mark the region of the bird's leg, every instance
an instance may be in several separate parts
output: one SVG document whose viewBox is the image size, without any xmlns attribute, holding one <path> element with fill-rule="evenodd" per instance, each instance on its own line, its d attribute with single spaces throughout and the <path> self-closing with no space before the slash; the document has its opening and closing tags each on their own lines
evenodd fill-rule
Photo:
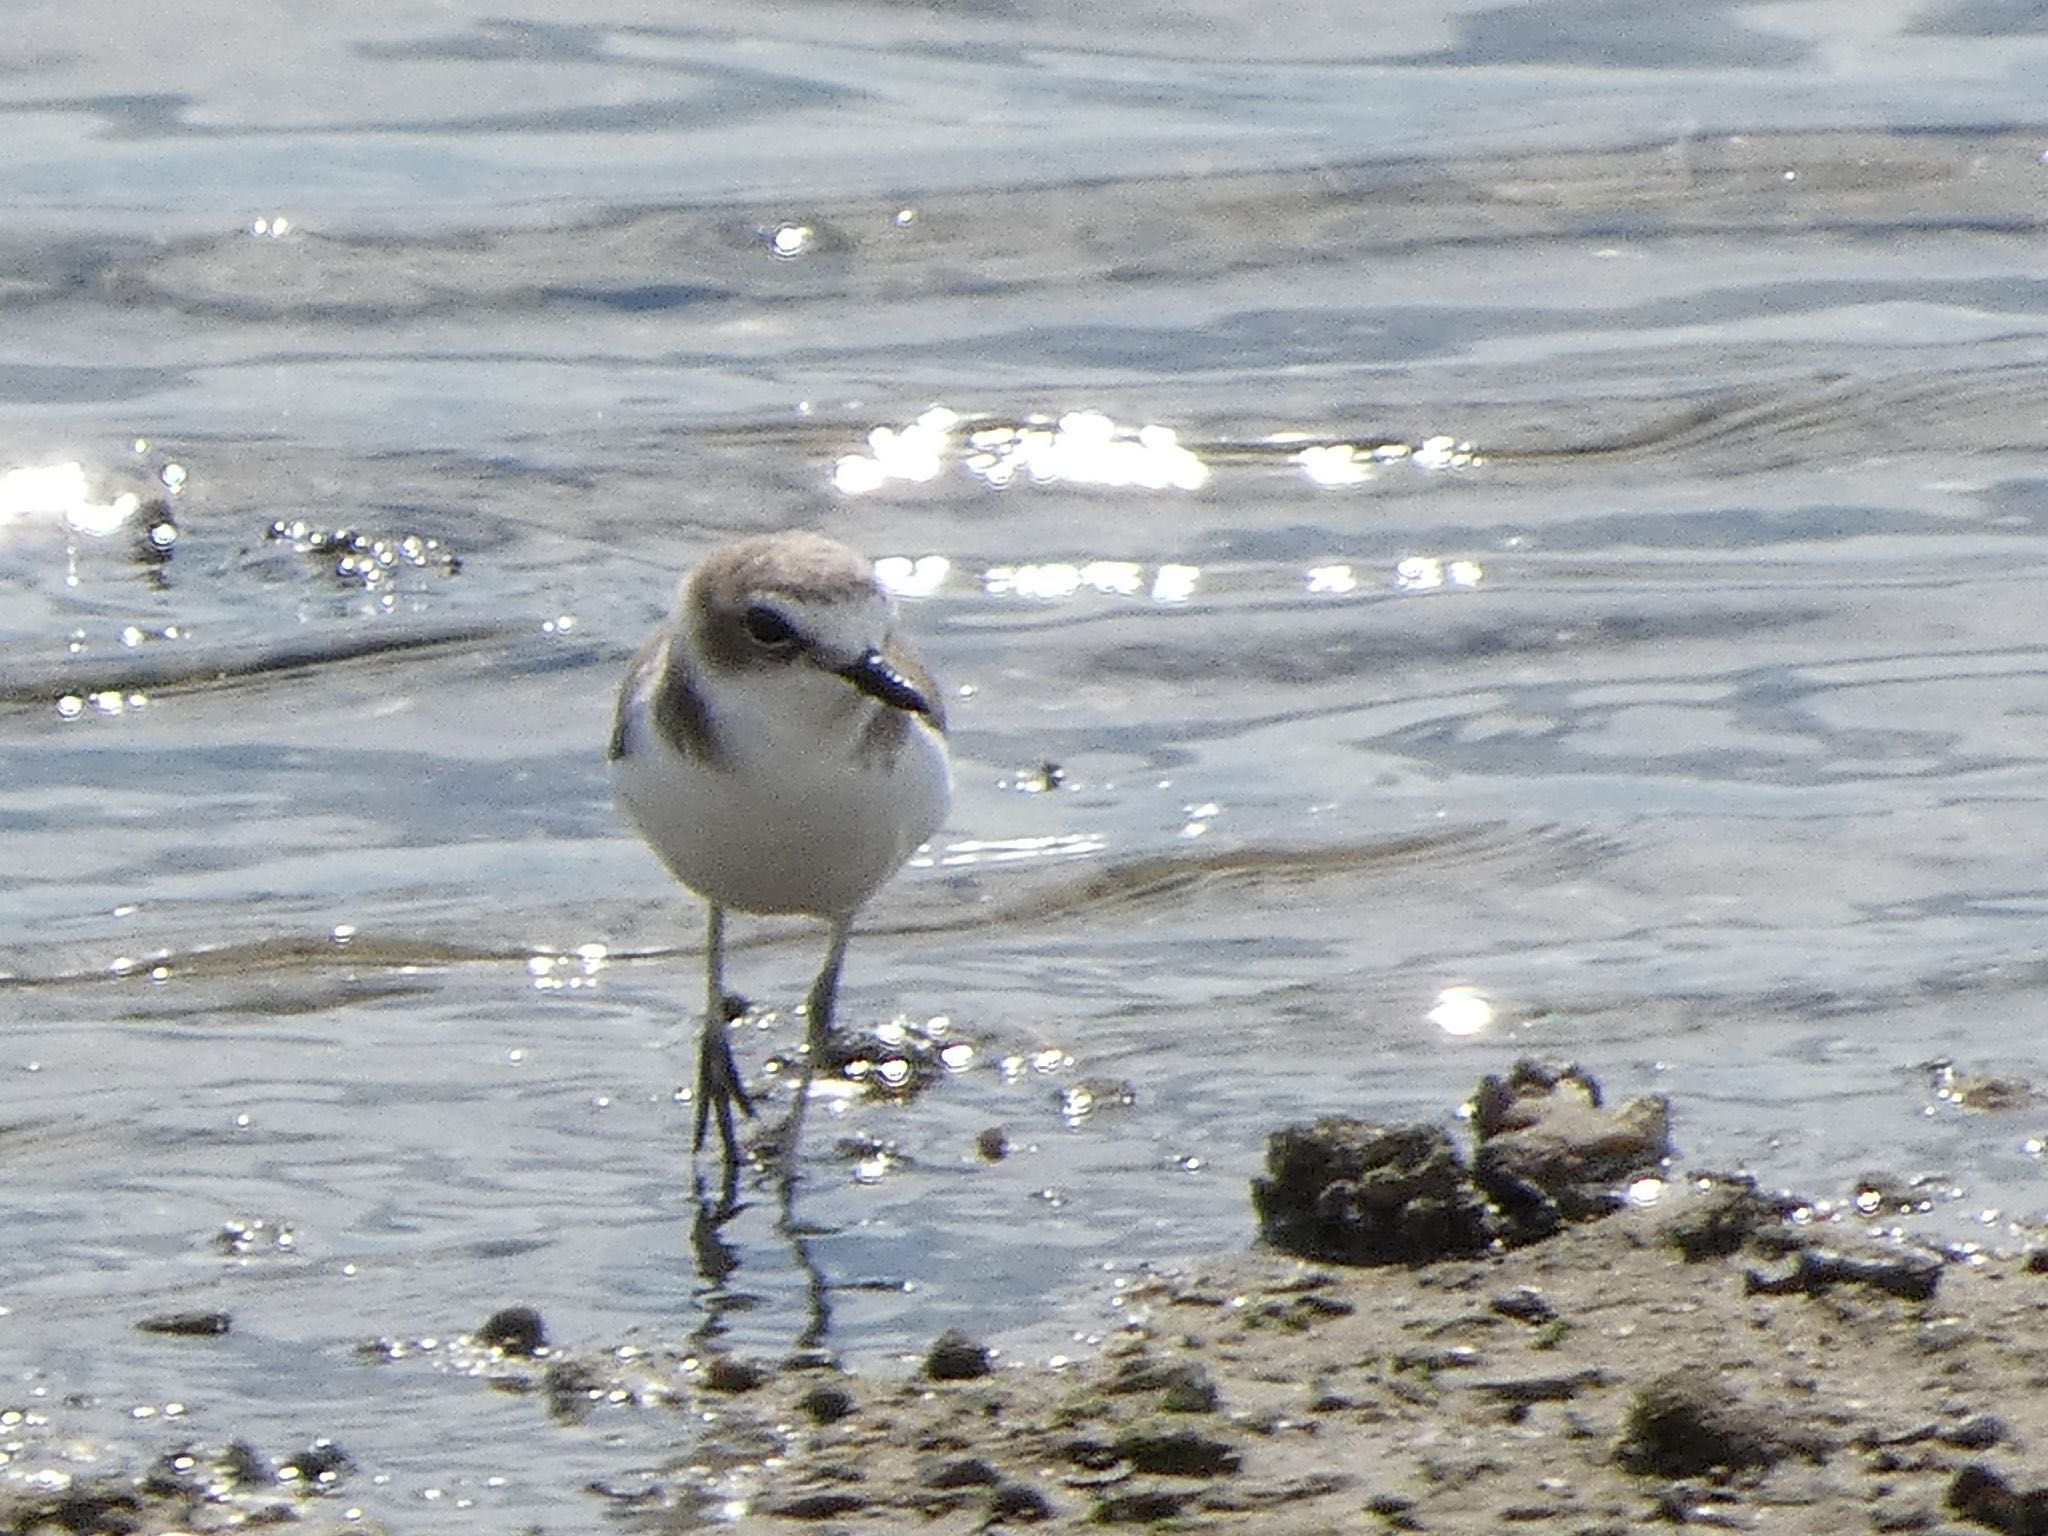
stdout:
<svg viewBox="0 0 2048 1536">
<path fill-rule="evenodd" d="M 806 1005 L 807 1022 L 805 1055 L 794 1102 L 785 1128 L 780 1152 L 786 1177 L 793 1177 L 804 1108 L 808 1100 L 818 1065 L 828 1044 L 838 985 L 851 932 L 852 914 L 834 919 L 827 954 L 809 993 Z"/>
<path fill-rule="evenodd" d="M 807 1019 L 807 1049 L 813 1063 L 821 1058 L 829 1039 L 838 986 L 851 931 L 851 916 L 834 920 L 827 954 L 808 996 L 806 1007 Z"/>
<path fill-rule="evenodd" d="M 707 1009 L 700 1040 L 693 1149 L 700 1152 L 705 1144 L 711 1114 L 716 1111 L 728 1183 L 740 1160 L 733 1106 L 751 1118 L 755 1108 L 744 1086 L 734 1058 L 729 1037 L 726 996 L 723 985 L 724 910 L 718 905 L 709 904 L 706 947 Z"/>
</svg>

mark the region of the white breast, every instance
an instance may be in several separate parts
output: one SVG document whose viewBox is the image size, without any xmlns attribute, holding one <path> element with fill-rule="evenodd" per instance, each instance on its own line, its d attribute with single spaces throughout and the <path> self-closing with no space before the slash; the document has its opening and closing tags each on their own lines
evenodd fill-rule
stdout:
<svg viewBox="0 0 2048 1536">
<path fill-rule="evenodd" d="M 615 792 L 624 811 L 678 879 L 713 903 L 743 911 L 839 917 L 852 913 L 939 827 L 949 807 L 951 778 L 943 737 L 919 716 L 904 716 L 909 729 L 899 749 L 889 755 L 859 751 L 862 730 L 883 706 L 855 693 L 836 677 L 796 672 L 739 688 L 727 683 L 704 690 L 720 751 L 715 763 L 681 753 L 651 728 L 649 699 L 629 696 L 628 749 L 613 764 Z"/>
</svg>

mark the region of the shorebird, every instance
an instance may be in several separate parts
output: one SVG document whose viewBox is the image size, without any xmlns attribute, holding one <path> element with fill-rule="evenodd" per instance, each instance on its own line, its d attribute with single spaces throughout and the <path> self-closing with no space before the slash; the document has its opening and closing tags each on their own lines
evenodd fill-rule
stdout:
<svg viewBox="0 0 2048 1536">
<path fill-rule="evenodd" d="M 852 923 L 863 904 L 941 824 L 952 788 L 943 705 L 932 677 L 898 627 L 895 607 L 866 557 L 815 532 L 788 532 L 745 538 L 712 551 L 684 576 L 673 612 L 637 652 L 620 689 L 608 754 L 617 799 L 626 816 L 675 877 L 707 902 L 706 1015 L 699 1043 L 692 1149 L 700 1153 L 716 1116 L 729 1191 L 740 1159 L 734 1112 L 755 1113 L 731 1049 L 723 951 L 726 912 L 811 915 L 829 924 L 828 950 L 807 997 L 807 1065 L 791 1117 L 792 1145 L 812 1073 L 827 1040 Z"/>
</svg>

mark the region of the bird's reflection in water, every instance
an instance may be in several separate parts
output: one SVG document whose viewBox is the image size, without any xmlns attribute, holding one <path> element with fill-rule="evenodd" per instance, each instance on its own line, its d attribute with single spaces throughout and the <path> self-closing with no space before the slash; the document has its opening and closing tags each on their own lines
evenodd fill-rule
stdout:
<svg viewBox="0 0 2048 1536">
<path fill-rule="evenodd" d="M 734 1288 L 732 1281 L 742 1266 L 737 1245 L 727 1237 L 727 1225 L 751 1207 L 740 1197 L 738 1168 L 727 1165 L 718 1176 L 715 1195 L 701 1172 L 696 1178 L 690 1242 L 697 1272 L 702 1283 L 703 1319 L 690 1335 L 693 1347 L 701 1353 L 713 1353 L 728 1331 L 731 1314 L 755 1310 L 765 1299 L 756 1293 Z M 792 1343 L 798 1354 L 823 1349 L 831 1327 L 830 1287 L 811 1247 L 814 1238 L 831 1235 L 828 1230 L 798 1224 L 794 1204 L 798 1178 L 787 1160 L 780 1160 L 774 1183 L 777 1209 L 775 1229 L 785 1244 L 796 1270 L 805 1280 L 805 1324 Z"/>
</svg>

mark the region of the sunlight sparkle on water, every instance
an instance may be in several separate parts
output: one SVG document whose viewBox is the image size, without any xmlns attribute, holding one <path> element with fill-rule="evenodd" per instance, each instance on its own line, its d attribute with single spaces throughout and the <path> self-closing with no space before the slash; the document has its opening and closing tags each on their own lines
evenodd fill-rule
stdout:
<svg viewBox="0 0 2048 1536">
<path fill-rule="evenodd" d="M 1400 560 L 1395 567 L 1394 584 L 1400 591 L 1415 592 L 1437 590 L 1449 587 L 1470 589 L 1478 586 L 1484 578 L 1483 568 L 1475 561 L 1464 559 L 1447 560 L 1430 556 L 1409 556 Z"/>
<path fill-rule="evenodd" d="M 532 987 L 537 991 L 578 990 L 597 986 L 597 976 L 606 967 L 609 951 L 600 943 L 586 943 L 567 953 L 541 951 L 529 956 L 526 965 Z"/>
<path fill-rule="evenodd" d="M 1425 469 L 1443 469 L 1459 467 L 1479 462 L 1473 446 L 1470 442 L 1460 442 L 1448 436 L 1434 436 L 1411 448 L 1407 456 L 1417 467 Z"/>
<path fill-rule="evenodd" d="M 945 406 L 934 405 L 903 429 L 879 426 L 868 433 L 866 453 L 841 457 L 833 469 L 833 484 L 843 495 L 866 495 L 893 481 L 925 483 L 937 477 L 955 455 L 971 474 L 1000 489 L 1021 478 L 1036 484 L 1066 483 L 1121 488 L 1196 490 L 1205 485 L 1211 472 L 1198 456 L 1180 443 L 1175 430 L 1157 423 L 1130 427 L 1096 411 L 1072 411 L 1055 419 L 1039 417 L 974 429 L 957 448 L 954 438 L 963 418 Z"/>
<path fill-rule="evenodd" d="M 1293 455 L 1293 461 L 1300 466 L 1305 476 L 1316 484 L 1335 487 L 1353 485 L 1372 479 L 1375 473 L 1374 462 L 1370 453 L 1347 444 L 1322 444 L 1305 448 Z"/>
<path fill-rule="evenodd" d="M 1145 568 L 1136 562 L 1098 560 L 1085 563 L 1053 562 L 989 567 L 983 578 L 983 593 L 993 597 L 1013 596 L 1036 600 L 1057 600 L 1071 597 L 1085 590 L 1115 596 L 1137 596 L 1147 591 Z M 1153 602 L 1174 603 L 1185 601 L 1193 594 L 1201 575 L 1200 567 L 1170 563 L 1159 566 L 1151 577 L 1149 595 Z"/>
<path fill-rule="evenodd" d="M 943 585 L 952 567 L 945 557 L 933 554 L 912 559 L 900 556 L 883 557 L 874 562 L 876 577 L 883 587 L 895 595 L 907 597 L 928 597 L 937 592 Z"/>
<path fill-rule="evenodd" d="M 1495 1016 L 1493 1005 L 1478 989 L 1468 986 L 1453 986 L 1442 990 L 1426 1015 L 1428 1020 L 1446 1034 L 1456 1037 L 1468 1037 L 1481 1033 L 1493 1023 Z"/>
<path fill-rule="evenodd" d="M 1306 590 L 1310 593 L 1348 594 L 1355 591 L 1360 584 L 1350 565 L 1336 564 L 1309 568 L 1306 574 Z"/>
<path fill-rule="evenodd" d="M 867 434 L 868 453 L 841 457 L 833 472 L 834 486 L 845 495 L 859 495 L 873 492 L 892 480 L 924 484 L 940 475 L 950 451 L 952 434 L 960 419 L 956 412 L 934 405 L 901 431 L 880 425 Z"/>
<path fill-rule="evenodd" d="M 965 839 L 951 844 L 935 861 L 940 867 L 953 868 L 996 863 L 1009 864 L 1032 860 L 1076 856 L 1099 852 L 1107 846 L 1106 838 L 1091 834 L 1063 834 L 1005 839 Z"/>
<path fill-rule="evenodd" d="M 84 717 L 88 711 L 103 717 L 114 717 L 147 707 L 150 696 L 140 691 L 124 693 L 118 690 L 102 690 L 83 695 L 65 694 L 56 699 L 54 708 L 60 719 L 75 720 Z"/>
<path fill-rule="evenodd" d="M 1307 479 L 1318 485 L 1336 488 L 1354 486 L 1373 480 L 1382 466 L 1405 464 L 1424 471 L 1437 471 L 1465 467 L 1483 462 L 1472 443 L 1437 434 L 1416 444 L 1397 442 L 1367 446 L 1348 443 L 1311 443 L 1290 456 Z M 1300 438 L 1294 434 L 1285 434 L 1269 440 L 1280 444 Z"/>
<path fill-rule="evenodd" d="M 94 501 L 84 466 L 73 461 L 53 465 L 19 467 L 0 477 L 0 530 L 15 522 L 61 522 L 72 531 L 94 537 L 105 537 L 119 530 L 142 504 L 135 492 L 124 492 L 105 503 Z"/>
<path fill-rule="evenodd" d="M 1130 428 L 1097 411 L 1076 411 L 1048 424 L 1036 422 L 977 430 L 969 435 L 966 468 L 992 485 L 1007 486 L 1021 474 L 1036 484 L 1068 483 L 1161 490 L 1197 490 L 1207 483 L 1209 470 L 1199 457 L 1181 445 L 1174 430 L 1154 423 Z"/>
<path fill-rule="evenodd" d="M 1185 601 L 1193 595 L 1200 576 L 1199 567 L 1180 564 L 1161 565 L 1155 577 L 1151 594 L 1153 601 L 1161 603 L 1176 603 Z"/>
</svg>

